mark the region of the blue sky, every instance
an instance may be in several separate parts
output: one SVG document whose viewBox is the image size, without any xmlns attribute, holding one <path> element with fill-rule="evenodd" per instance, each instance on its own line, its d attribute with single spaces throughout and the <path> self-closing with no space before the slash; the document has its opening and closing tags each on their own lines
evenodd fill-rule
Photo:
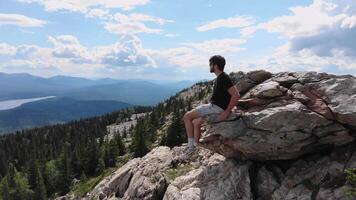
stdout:
<svg viewBox="0 0 356 200">
<path fill-rule="evenodd" d="M 282 71 L 302 71 L 309 70 L 343 74 L 356 74 L 356 3 L 346 0 L 276 0 L 270 1 L 250 0 L 222 0 L 218 1 L 200 0 L 191 1 L 119 0 L 114 1 L 108 0 L 97 1 L 93 0 L 82 1 L 74 0 L 1 0 L 0 5 L 0 71 L 8 73 L 27 73 L 47 77 L 58 75 L 66 75 L 93 78 L 109 77 L 119 79 L 157 79 L 190 80 L 209 79 L 215 77 L 209 72 L 208 61 L 209 57 L 215 54 L 222 54 L 227 60 L 226 72 L 263 69 L 275 72 Z"/>
</svg>

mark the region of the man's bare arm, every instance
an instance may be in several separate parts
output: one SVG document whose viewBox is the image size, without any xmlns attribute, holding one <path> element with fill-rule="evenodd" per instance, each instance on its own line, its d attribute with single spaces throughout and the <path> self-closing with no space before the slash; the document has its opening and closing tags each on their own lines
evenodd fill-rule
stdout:
<svg viewBox="0 0 356 200">
<path fill-rule="evenodd" d="M 236 87 L 237 86 L 231 86 L 228 90 L 228 91 L 231 96 L 229 104 L 225 111 L 228 112 L 229 112 L 235 107 L 237 103 L 240 98 L 240 96 L 239 92 Z"/>
<path fill-rule="evenodd" d="M 232 109 L 236 106 L 237 102 L 240 98 L 240 95 L 236 87 L 237 86 L 231 86 L 228 90 L 228 91 L 231 96 L 230 101 L 228 106 L 225 110 L 221 112 L 219 116 L 220 118 L 220 120 L 224 120 L 228 118 L 229 114 L 230 114 Z"/>
</svg>

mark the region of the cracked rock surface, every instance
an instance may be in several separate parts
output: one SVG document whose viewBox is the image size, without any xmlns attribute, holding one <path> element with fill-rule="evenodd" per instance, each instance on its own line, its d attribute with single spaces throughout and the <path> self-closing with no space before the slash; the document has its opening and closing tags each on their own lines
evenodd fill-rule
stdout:
<svg viewBox="0 0 356 200">
<path fill-rule="evenodd" d="M 217 123 L 208 123 L 205 132 L 201 141 L 204 147 L 228 157 L 237 157 L 261 161 L 270 160 L 281 160 L 294 159 L 306 154 L 319 152 L 332 147 L 348 144 L 355 139 L 351 136 L 355 133 L 356 121 L 356 78 L 352 76 L 338 76 L 321 73 L 310 72 L 304 73 L 280 73 L 272 75 L 268 72 L 256 71 L 244 75 L 240 73 L 235 79 L 236 85 L 243 89 L 242 97 L 238 103 L 238 113 L 232 113 L 234 120 Z M 215 116 L 207 116 L 206 121 L 213 122 Z M 265 77 L 253 81 L 248 77 Z M 248 86 L 241 87 L 246 83 L 250 79 Z"/>
</svg>

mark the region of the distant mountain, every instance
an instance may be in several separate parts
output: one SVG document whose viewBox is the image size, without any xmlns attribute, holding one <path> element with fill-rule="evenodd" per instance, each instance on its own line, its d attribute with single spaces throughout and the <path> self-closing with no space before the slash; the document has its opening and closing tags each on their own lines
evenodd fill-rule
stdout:
<svg viewBox="0 0 356 200">
<path fill-rule="evenodd" d="M 121 101 L 133 104 L 150 105 L 155 104 L 161 101 L 184 88 L 188 87 L 195 83 L 195 81 L 174 81 L 138 80 L 119 80 L 108 78 L 93 80 L 84 78 L 67 76 L 56 76 L 48 78 L 44 78 L 23 73 L 12 74 L 0 73 L 0 101 L 7 100 L 51 96 L 72 97 L 78 100 L 110 100 Z"/>
<path fill-rule="evenodd" d="M 92 80 L 81 78 L 73 77 L 57 76 L 49 78 L 44 78 L 23 73 L 12 74 L 0 73 L 0 100 L 20 99 L 25 98 L 32 98 L 37 97 L 48 96 L 52 95 L 56 96 L 56 94 L 65 92 L 69 89 L 84 87 L 97 84 Z"/>
<path fill-rule="evenodd" d="M 100 115 L 131 106 L 132 105 L 118 101 L 96 100 L 90 100 L 86 101 L 82 100 L 77 100 L 65 97 L 58 98 L 54 98 L 42 100 L 24 104 L 18 107 L 13 109 L 0 111 L 0 134 L 3 133 L 21 129 L 66 122 L 77 119 Z"/>
<path fill-rule="evenodd" d="M 65 122 L 71 120 L 102 114 L 125 107 L 133 105 L 154 105 L 181 90 L 194 84 L 194 81 L 139 80 L 140 79 L 119 80 L 110 78 L 106 78 L 94 80 L 80 77 L 62 76 L 55 76 L 48 78 L 39 77 L 24 73 L 9 74 L 0 72 L 0 101 L 19 99 L 35 98 L 49 96 L 56 96 L 57 98 L 42 100 L 36 102 L 26 103 L 19 107 L 8 110 L 4 110 L 0 111 L 0 132 L 11 131 L 19 129 L 45 125 Z"/>
<path fill-rule="evenodd" d="M 76 99 L 87 100 L 116 100 L 124 102 L 128 102 L 135 105 L 153 105 L 165 99 L 179 91 L 180 86 L 174 86 L 170 85 L 166 86 L 153 83 L 146 81 L 121 81 L 123 82 L 113 84 L 89 86 L 84 88 L 74 89 L 61 95 Z"/>
<path fill-rule="evenodd" d="M 63 85 L 73 87 L 83 87 L 97 84 L 96 81 L 84 78 L 78 77 L 62 76 L 58 75 L 60 76 L 54 76 L 47 79 L 50 83 L 58 85 Z"/>
</svg>

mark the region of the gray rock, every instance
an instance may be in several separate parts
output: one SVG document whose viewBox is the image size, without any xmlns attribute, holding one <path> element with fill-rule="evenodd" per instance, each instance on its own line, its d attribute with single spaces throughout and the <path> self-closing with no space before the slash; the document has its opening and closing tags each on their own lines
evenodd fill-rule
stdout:
<svg viewBox="0 0 356 200">
<path fill-rule="evenodd" d="M 323 81 L 308 84 L 308 86 L 318 91 L 322 95 L 331 111 L 339 122 L 350 125 L 351 126 L 356 127 L 356 78 L 351 76 L 341 76 L 322 80 Z"/>
<path fill-rule="evenodd" d="M 270 78 L 272 74 L 263 70 L 258 70 L 256 71 L 252 71 L 247 73 L 246 75 L 242 73 L 243 74 L 239 73 L 237 75 L 233 76 L 236 82 L 236 86 L 240 93 L 242 95 L 248 91 L 250 89 L 256 85 Z"/>
<path fill-rule="evenodd" d="M 102 199 L 106 200 L 111 199 L 149 199 L 153 200 L 158 199 L 203 199 L 207 200 L 224 199 L 252 199 L 248 169 L 251 164 L 250 162 L 237 162 L 226 158 L 218 154 L 203 148 L 198 148 L 194 155 L 186 157 L 185 147 L 176 147 L 172 149 L 160 146 L 154 149 L 142 158 L 137 158 L 130 161 L 115 172 L 110 176 L 101 181 L 84 199 Z M 172 177 L 172 174 L 178 177 Z"/>
<path fill-rule="evenodd" d="M 163 199 L 166 200 L 194 199 L 205 200 L 245 199 L 252 199 L 252 196 L 250 186 L 250 181 L 248 171 L 249 167 L 249 163 L 237 163 L 232 160 L 227 159 L 215 153 L 212 157 L 210 157 L 207 163 L 199 168 L 191 171 L 186 175 L 176 178 L 168 187 Z"/>
<path fill-rule="evenodd" d="M 271 199 L 272 195 L 274 191 L 275 190 L 280 187 L 280 184 L 272 172 L 266 169 L 266 167 L 262 166 L 259 170 L 257 176 L 256 182 L 258 194 L 258 199 Z"/>
<path fill-rule="evenodd" d="M 356 125 L 356 79 L 351 76 L 337 76 L 324 73 L 308 72 L 301 72 L 297 73 L 279 73 L 249 89 L 238 103 L 238 118 L 234 120 L 218 122 L 212 121 L 206 125 L 206 129 L 201 140 L 203 146 L 227 157 L 237 157 L 245 159 L 270 160 L 293 159 L 305 154 L 318 152 L 334 146 L 339 146 L 347 144 L 353 141 L 352 130 Z M 250 75 L 243 78 L 252 79 Z M 217 117 L 215 113 L 211 118 Z"/>
</svg>

